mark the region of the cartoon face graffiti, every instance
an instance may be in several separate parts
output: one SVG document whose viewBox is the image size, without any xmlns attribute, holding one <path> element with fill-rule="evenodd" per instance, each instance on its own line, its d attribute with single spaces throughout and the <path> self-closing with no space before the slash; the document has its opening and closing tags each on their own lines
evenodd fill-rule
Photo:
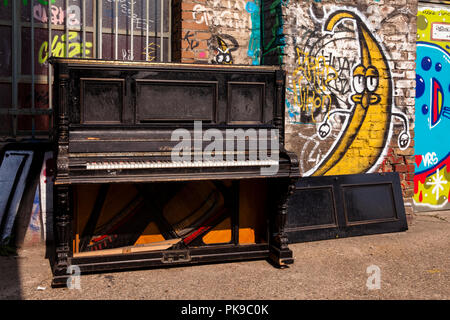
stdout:
<svg viewBox="0 0 450 320">
<path fill-rule="evenodd" d="M 441 121 L 445 119 L 450 119 L 450 79 L 448 76 L 450 72 L 450 56 L 448 52 L 437 45 L 421 42 L 417 42 L 416 75 L 416 108 L 419 112 L 416 113 L 416 117 L 419 117 L 421 121 L 420 126 L 424 125 L 431 130 L 438 126 Z M 421 130 L 426 128 L 419 128 Z"/>
<path fill-rule="evenodd" d="M 228 48 L 224 50 L 220 49 L 222 48 L 217 48 L 218 53 L 216 56 L 216 62 L 220 64 L 232 64 L 232 58 L 231 53 L 230 53 Z"/>
<path fill-rule="evenodd" d="M 217 48 L 217 54 L 215 58 L 217 63 L 220 64 L 233 64 L 233 61 L 230 49 L 227 45 L 224 40 L 217 36 L 218 47 Z"/>
<path fill-rule="evenodd" d="M 380 102 L 380 96 L 375 92 L 378 87 L 379 81 L 379 76 L 378 71 L 375 67 L 371 66 L 367 68 L 362 65 L 358 65 L 353 72 L 353 88 L 356 93 L 351 96 L 351 100 L 356 104 L 361 104 L 364 109 L 368 109 L 369 105 L 374 105 Z"/>
<path fill-rule="evenodd" d="M 327 175 L 364 173 L 374 168 L 388 142 L 390 134 L 392 116 L 398 116 L 404 123 L 404 131 L 400 133 L 398 142 L 401 149 L 406 148 L 409 144 L 409 137 L 407 119 L 401 112 L 392 112 L 392 86 L 390 70 L 387 60 L 382 48 L 361 18 L 354 12 L 346 10 L 339 10 L 330 14 L 324 23 L 324 32 L 332 34 L 336 26 L 345 20 L 353 20 L 358 37 L 360 56 L 361 62 L 353 68 L 353 93 L 350 97 L 350 102 L 354 107 L 350 110 L 336 109 L 331 111 L 328 116 L 318 129 L 318 134 L 321 139 L 325 138 L 330 131 L 329 119 L 331 115 L 336 113 L 347 114 L 348 118 L 344 128 L 332 147 L 319 165 L 307 173 L 314 176 Z M 359 150 L 365 145 L 363 155 Z"/>
</svg>

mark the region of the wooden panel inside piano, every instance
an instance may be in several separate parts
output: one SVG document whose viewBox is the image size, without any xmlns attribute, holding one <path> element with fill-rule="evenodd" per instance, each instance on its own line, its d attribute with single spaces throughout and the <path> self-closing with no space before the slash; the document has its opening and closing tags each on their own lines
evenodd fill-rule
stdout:
<svg viewBox="0 0 450 320">
<path fill-rule="evenodd" d="M 267 206 L 265 194 L 268 186 L 267 181 L 262 178 L 236 181 L 198 181 L 167 183 L 133 184 L 109 184 L 75 185 L 73 192 L 74 231 L 73 248 L 74 257 L 153 251 L 174 248 L 180 249 L 184 248 L 219 245 L 241 245 L 267 243 Z"/>
</svg>

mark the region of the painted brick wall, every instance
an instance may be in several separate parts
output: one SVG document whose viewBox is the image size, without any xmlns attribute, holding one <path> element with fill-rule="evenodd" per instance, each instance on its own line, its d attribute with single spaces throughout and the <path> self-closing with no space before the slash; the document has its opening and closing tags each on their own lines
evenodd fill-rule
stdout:
<svg viewBox="0 0 450 320">
<path fill-rule="evenodd" d="M 416 68 L 417 86 L 415 120 L 415 153 L 414 202 L 416 211 L 445 210 L 450 209 L 450 145 L 448 137 L 450 130 L 450 106 L 448 98 L 450 91 L 450 49 L 449 36 L 450 5 L 432 5 L 428 3 L 419 5 L 417 20 L 417 47 Z"/>
<path fill-rule="evenodd" d="M 282 55 L 287 74 L 286 111 L 286 136 L 287 148 L 296 152 L 300 158 L 301 174 L 306 175 L 324 175 L 372 172 L 399 172 L 404 196 L 408 203 L 413 195 L 414 159 L 415 53 L 417 1 L 409 0 L 387 1 L 307 1 L 291 0 L 281 4 L 283 11 L 283 29 L 286 43 Z"/>
<path fill-rule="evenodd" d="M 356 2 L 345 0 L 324 1 L 288 0 L 183 0 L 181 1 L 180 20 L 181 35 L 179 59 L 183 62 L 250 64 L 282 64 L 287 72 L 286 111 L 286 138 L 287 148 L 296 152 L 300 156 L 301 175 L 323 175 L 374 172 L 399 172 L 404 195 L 408 203 L 413 195 L 414 161 L 414 131 L 416 28 L 417 2 L 412 0 L 381 1 L 365 0 Z M 361 90 L 366 92 L 368 80 L 374 87 L 370 95 L 357 94 L 360 89 L 353 85 L 355 79 L 361 80 Z M 253 4 L 261 5 L 261 12 L 255 12 Z M 255 41 L 263 34 L 261 44 Z M 260 27 L 259 13 L 263 15 Z M 358 65 L 362 65 L 357 71 L 353 69 Z M 327 22 L 329 30 L 325 30 Z"/>
<path fill-rule="evenodd" d="M 247 4 L 255 1 L 239 0 L 183 0 L 181 3 L 181 52 L 180 62 L 191 62 L 226 64 L 241 64 L 250 65 L 254 62 L 248 51 L 249 45 L 254 46 L 252 34 L 252 19 L 259 22 L 259 19 L 255 20 L 255 14 L 251 9 L 255 7 Z M 259 27 L 254 30 L 259 30 Z"/>
</svg>

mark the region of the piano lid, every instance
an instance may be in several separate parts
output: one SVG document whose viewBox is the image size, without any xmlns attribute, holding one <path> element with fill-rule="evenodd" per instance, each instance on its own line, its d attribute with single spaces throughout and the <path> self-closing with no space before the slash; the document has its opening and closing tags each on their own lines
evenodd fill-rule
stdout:
<svg viewBox="0 0 450 320">
<path fill-rule="evenodd" d="M 185 69 L 202 70 L 202 69 L 212 71 L 217 70 L 228 71 L 272 71 L 281 70 L 281 66 L 275 66 L 261 65 L 257 66 L 249 65 L 239 65 L 237 64 L 229 65 L 190 63 L 170 63 L 158 62 L 136 61 L 108 60 L 102 59 L 90 59 L 70 58 L 50 57 L 48 61 L 52 64 L 66 64 L 70 66 L 97 67 L 108 68 L 124 67 L 122 68 L 162 68 L 167 70 L 181 68 Z"/>
</svg>

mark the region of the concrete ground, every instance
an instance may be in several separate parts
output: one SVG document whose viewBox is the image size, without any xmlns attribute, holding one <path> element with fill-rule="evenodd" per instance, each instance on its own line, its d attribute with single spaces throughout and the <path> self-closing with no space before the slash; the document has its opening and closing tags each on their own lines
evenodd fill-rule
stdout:
<svg viewBox="0 0 450 320">
<path fill-rule="evenodd" d="M 22 248 L 17 257 L 0 257 L 0 299 L 44 300 L 77 299 L 89 300 L 106 299 L 158 300 L 163 299 L 207 300 L 261 300 L 295 300 L 338 299 L 389 300 L 393 299 L 450 300 L 450 211 L 438 211 L 414 215 L 407 232 L 376 235 L 294 244 L 289 245 L 295 256 L 295 263 L 287 269 L 277 269 L 265 261 L 255 261 L 133 271 L 85 275 L 80 276 L 80 289 L 51 289 L 51 273 L 48 260 L 44 258 L 46 249 L 42 246 Z M 380 273 L 379 289 L 368 290 L 367 279 L 376 274 L 368 267 L 376 265 Z M 377 282 L 368 282 L 376 286 Z"/>
</svg>

